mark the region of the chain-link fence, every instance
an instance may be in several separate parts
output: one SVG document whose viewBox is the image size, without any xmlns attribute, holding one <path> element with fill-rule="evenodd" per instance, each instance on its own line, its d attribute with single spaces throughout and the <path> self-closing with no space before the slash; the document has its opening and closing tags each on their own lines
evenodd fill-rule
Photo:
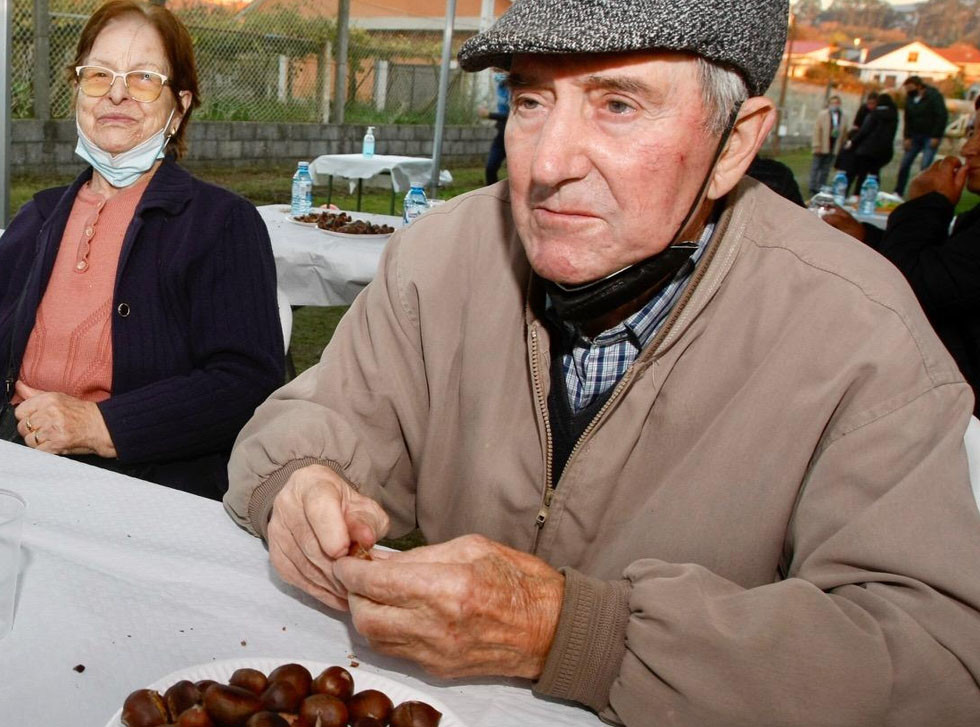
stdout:
<svg viewBox="0 0 980 727">
<path fill-rule="evenodd" d="M 316 9 L 324 3 L 295 0 L 241 3 L 170 1 L 167 6 L 184 22 L 193 38 L 199 76 L 202 106 L 195 114 L 197 119 L 213 120 L 330 122 L 338 118 L 334 97 L 337 63 L 337 20 Z M 356 18 L 349 26 L 344 121 L 351 123 L 433 123 L 435 114 L 442 40 L 442 30 L 424 29 L 384 30 L 359 29 Z M 13 0 L 11 66 L 12 118 L 67 118 L 71 112 L 71 91 L 67 73 L 82 26 L 101 0 Z M 475 121 L 477 82 L 473 75 L 452 71 L 447 102 L 447 124 L 463 124 Z M 455 33 L 453 55 L 468 33 Z M 402 25 L 413 26 L 409 9 Z"/>
</svg>

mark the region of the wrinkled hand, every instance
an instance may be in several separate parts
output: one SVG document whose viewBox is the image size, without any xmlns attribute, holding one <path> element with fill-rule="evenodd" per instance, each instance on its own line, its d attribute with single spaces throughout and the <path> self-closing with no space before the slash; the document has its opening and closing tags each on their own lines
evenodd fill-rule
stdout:
<svg viewBox="0 0 980 727">
<path fill-rule="evenodd" d="M 823 221 L 841 231 L 861 241 L 865 241 L 866 231 L 862 224 L 850 214 L 838 206 L 835 205 L 822 215 Z"/>
<path fill-rule="evenodd" d="M 101 413 L 97 405 L 62 393 L 39 391 L 17 380 L 15 390 L 23 401 L 15 408 L 15 416 L 18 421 L 17 430 L 28 446 L 54 454 L 95 454 L 107 458 L 117 458 L 117 453 Z"/>
<path fill-rule="evenodd" d="M 311 465 L 294 472 L 276 497 L 267 532 L 270 561 L 285 581 L 300 588 L 329 606 L 341 610 L 348 610 L 347 589 L 334 576 L 334 565 L 338 559 L 347 555 L 352 541 L 370 549 L 388 530 L 389 518 L 377 502 L 360 494 L 332 469 L 321 465 Z"/>
<path fill-rule="evenodd" d="M 954 206 L 958 203 L 965 185 L 968 169 L 957 157 L 947 156 L 941 160 L 933 163 L 930 167 L 915 177 L 910 183 L 907 198 L 909 200 L 934 192 L 938 192 L 946 197 Z"/>
<path fill-rule="evenodd" d="M 432 674 L 444 677 L 487 675 L 538 678 L 542 671 L 555 634 L 564 592 L 564 576 L 538 558 L 476 535 L 468 535 L 437 545 L 422 547 L 370 562 L 348 557 L 336 563 L 335 574 L 347 590 L 354 626 L 376 650 L 415 661 Z"/>
</svg>

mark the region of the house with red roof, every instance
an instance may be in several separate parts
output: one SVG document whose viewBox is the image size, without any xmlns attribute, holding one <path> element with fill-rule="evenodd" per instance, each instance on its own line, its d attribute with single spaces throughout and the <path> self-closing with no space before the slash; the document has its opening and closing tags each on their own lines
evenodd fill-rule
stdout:
<svg viewBox="0 0 980 727">
<path fill-rule="evenodd" d="M 980 49 L 967 43 L 957 43 L 947 48 L 935 48 L 936 52 L 950 62 L 958 66 L 964 78 L 968 82 L 980 81 Z"/>
</svg>

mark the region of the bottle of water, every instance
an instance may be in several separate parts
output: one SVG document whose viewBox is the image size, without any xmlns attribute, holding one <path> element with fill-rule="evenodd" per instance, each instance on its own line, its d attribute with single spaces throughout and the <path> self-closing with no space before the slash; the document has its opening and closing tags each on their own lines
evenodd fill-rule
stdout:
<svg viewBox="0 0 980 727">
<path fill-rule="evenodd" d="M 367 158 L 373 157 L 375 148 L 375 140 L 374 131 L 375 127 L 369 126 L 366 133 L 363 138 L 362 149 L 362 155 Z"/>
<path fill-rule="evenodd" d="M 860 196 L 858 209 L 858 213 L 864 215 L 873 215 L 876 210 L 876 204 L 879 187 L 879 183 L 876 175 L 868 175 L 862 185 L 860 191 Z"/>
<path fill-rule="evenodd" d="M 832 192 L 835 204 L 842 207 L 846 201 L 848 185 L 848 181 L 847 174 L 842 171 L 838 171 L 834 178 L 832 186 Z"/>
<path fill-rule="evenodd" d="M 410 223 L 428 209 L 428 201 L 423 186 L 417 185 L 413 183 L 410 189 L 404 198 L 403 215 L 403 219 L 406 225 Z"/>
<path fill-rule="evenodd" d="M 309 171 L 309 162 L 303 161 L 299 161 L 297 170 L 292 179 L 292 186 L 290 214 L 294 217 L 298 217 L 309 213 L 312 208 L 312 189 L 313 185 L 312 178 Z"/>
</svg>

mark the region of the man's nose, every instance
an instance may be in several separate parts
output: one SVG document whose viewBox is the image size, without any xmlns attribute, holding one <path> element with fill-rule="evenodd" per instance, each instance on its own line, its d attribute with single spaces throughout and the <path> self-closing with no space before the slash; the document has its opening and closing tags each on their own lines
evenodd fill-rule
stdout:
<svg viewBox="0 0 980 727">
<path fill-rule="evenodd" d="M 577 109 L 564 109 L 557 107 L 552 110 L 537 136 L 532 165 L 532 179 L 536 184 L 554 187 L 566 182 L 585 177 L 589 173 L 590 165 L 588 153 L 589 135 L 586 122 L 582 119 Z"/>
</svg>

